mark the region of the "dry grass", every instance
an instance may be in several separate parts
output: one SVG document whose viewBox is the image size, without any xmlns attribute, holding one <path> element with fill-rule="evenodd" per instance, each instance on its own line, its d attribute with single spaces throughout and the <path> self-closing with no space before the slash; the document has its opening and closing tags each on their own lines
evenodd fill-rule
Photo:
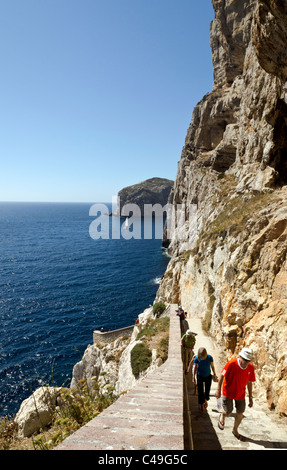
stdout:
<svg viewBox="0 0 287 470">
<path fill-rule="evenodd" d="M 85 380 L 81 380 L 78 384 L 78 389 L 62 389 L 59 404 L 52 410 L 53 416 L 51 425 L 47 428 L 43 429 L 39 433 L 28 438 L 19 438 L 17 434 L 17 426 L 14 420 L 4 417 L 0 419 L 0 450 L 51 450 L 71 434 L 95 417 L 107 407 L 111 405 L 117 398 L 112 395 L 112 390 L 107 394 L 102 394 L 99 384 L 96 381 L 92 387 L 88 387 Z"/>
<path fill-rule="evenodd" d="M 203 241 L 205 246 L 208 243 L 215 243 L 219 236 L 225 238 L 226 235 L 232 235 L 234 238 L 243 232 L 247 222 L 252 216 L 266 207 L 268 203 L 274 200 L 274 193 L 265 192 L 267 193 L 260 192 L 241 194 L 237 194 L 236 189 L 237 183 L 232 175 L 222 174 L 218 181 L 218 190 L 214 195 L 214 199 L 210 201 L 210 205 L 219 211 L 218 215 L 205 227 L 204 231 L 200 234 L 197 245 L 197 250 Z M 195 254 L 194 251 L 189 254 Z"/>
<path fill-rule="evenodd" d="M 87 387 L 87 382 L 83 379 L 78 384 L 78 390 L 63 388 L 61 392 L 61 398 L 58 402 L 58 406 L 53 409 L 53 417 L 51 425 L 47 428 L 43 429 L 39 433 L 28 438 L 19 438 L 17 434 L 18 430 L 15 421 L 6 417 L 0 417 L 0 450 L 50 450 L 55 447 L 67 437 L 95 417 L 114 402 L 118 398 L 113 395 L 113 389 L 110 389 L 108 393 L 103 394 L 99 382 L 95 381 L 92 387 Z M 163 362 L 167 359 L 168 351 L 169 329 L 169 317 L 165 317 L 152 320 L 148 323 L 147 327 L 140 332 L 140 336 L 145 336 L 144 341 L 149 348 L 157 350 L 158 357 L 161 357 Z M 119 360 L 119 357 L 112 359 Z M 122 350 L 118 353 L 121 354 Z"/>
<path fill-rule="evenodd" d="M 276 201 L 280 204 L 280 196 L 275 192 L 259 192 L 242 194 L 238 194 L 235 189 L 237 184 L 231 175 L 222 175 L 218 182 L 218 186 L 217 190 L 209 204 L 217 210 L 217 215 L 212 219 L 210 223 L 206 223 L 204 228 L 200 234 L 194 248 L 181 253 L 181 260 L 185 265 L 192 256 L 198 263 L 205 255 L 207 247 L 212 251 L 209 252 L 213 253 L 220 242 L 220 244 L 228 237 L 232 237 L 233 241 L 232 245 L 229 249 L 233 250 L 248 237 L 248 221 L 251 219 L 256 220 L 256 215 Z"/>
<path fill-rule="evenodd" d="M 258 193 L 245 199 L 241 196 L 237 196 L 227 202 L 223 209 L 202 235 L 202 240 L 209 241 L 214 239 L 221 235 L 231 234 L 235 237 L 240 233 L 242 233 L 247 222 L 253 214 L 263 209 L 270 199 L 270 194 L 266 193 Z"/>
</svg>

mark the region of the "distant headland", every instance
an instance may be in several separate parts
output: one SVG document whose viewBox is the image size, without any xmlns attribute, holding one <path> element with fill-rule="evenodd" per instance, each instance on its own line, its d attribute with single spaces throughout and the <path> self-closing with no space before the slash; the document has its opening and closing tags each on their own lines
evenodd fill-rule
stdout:
<svg viewBox="0 0 287 470">
<path fill-rule="evenodd" d="M 118 195 L 118 199 L 119 203 L 117 208 L 115 212 L 109 215 L 121 216 L 121 209 L 129 204 L 136 204 L 140 208 L 142 217 L 144 214 L 144 205 L 149 204 L 159 204 L 163 206 L 167 203 L 172 190 L 174 185 L 174 181 L 163 178 L 155 177 L 146 180 L 137 184 L 126 187 L 119 191 Z"/>
</svg>

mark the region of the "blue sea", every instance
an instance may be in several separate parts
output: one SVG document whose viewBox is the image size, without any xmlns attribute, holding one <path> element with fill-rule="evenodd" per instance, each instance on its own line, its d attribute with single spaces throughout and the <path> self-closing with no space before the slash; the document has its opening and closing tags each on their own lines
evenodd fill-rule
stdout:
<svg viewBox="0 0 287 470">
<path fill-rule="evenodd" d="M 94 218 L 88 215 L 92 204 L 84 203 L 4 203 L 0 204 L 0 415 L 14 415 L 22 403 L 39 385 L 69 386 L 73 367 L 81 358 L 87 346 L 92 343 L 93 331 L 102 327 L 108 330 L 132 325 L 143 310 L 153 303 L 158 287 L 159 281 L 165 270 L 169 260 L 162 248 L 160 239 L 124 239 L 92 239 L 89 234 L 89 227 Z M 110 226 L 113 217 L 109 217 Z"/>
</svg>

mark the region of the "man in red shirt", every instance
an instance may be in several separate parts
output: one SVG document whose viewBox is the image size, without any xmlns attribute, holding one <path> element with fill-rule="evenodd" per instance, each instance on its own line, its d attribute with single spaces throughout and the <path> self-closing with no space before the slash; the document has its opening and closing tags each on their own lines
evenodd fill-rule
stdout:
<svg viewBox="0 0 287 470">
<path fill-rule="evenodd" d="M 246 386 L 247 386 L 249 397 L 249 407 L 253 407 L 252 390 L 252 383 L 255 382 L 254 366 L 250 363 L 253 358 L 253 353 L 251 349 L 243 348 L 238 357 L 228 362 L 223 369 L 219 377 L 218 386 L 215 396 L 220 399 L 221 395 L 221 386 L 222 388 L 222 402 L 223 410 L 219 417 L 218 426 L 223 431 L 226 417 L 231 415 L 233 407 L 233 400 L 235 400 L 236 414 L 233 430 L 233 434 L 237 439 L 242 440 L 242 436 L 238 432 L 238 428 L 242 420 L 245 409 L 245 396 Z"/>
</svg>

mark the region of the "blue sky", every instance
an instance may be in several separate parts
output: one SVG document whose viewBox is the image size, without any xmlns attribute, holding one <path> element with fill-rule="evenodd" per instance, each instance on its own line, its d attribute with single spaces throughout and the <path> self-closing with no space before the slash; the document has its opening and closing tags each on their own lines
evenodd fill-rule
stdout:
<svg viewBox="0 0 287 470">
<path fill-rule="evenodd" d="M 210 0 L 2 0 L 0 4 L 0 51 L 1 63 L 0 86 L 1 101 L 0 114 L 0 201 L 108 202 L 124 187 L 155 176 L 175 179 L 181 152 L 194 107 L 204 94 L 211 91 L 213 80 L 209 27 L 214 14 Z"/>
</svg>

